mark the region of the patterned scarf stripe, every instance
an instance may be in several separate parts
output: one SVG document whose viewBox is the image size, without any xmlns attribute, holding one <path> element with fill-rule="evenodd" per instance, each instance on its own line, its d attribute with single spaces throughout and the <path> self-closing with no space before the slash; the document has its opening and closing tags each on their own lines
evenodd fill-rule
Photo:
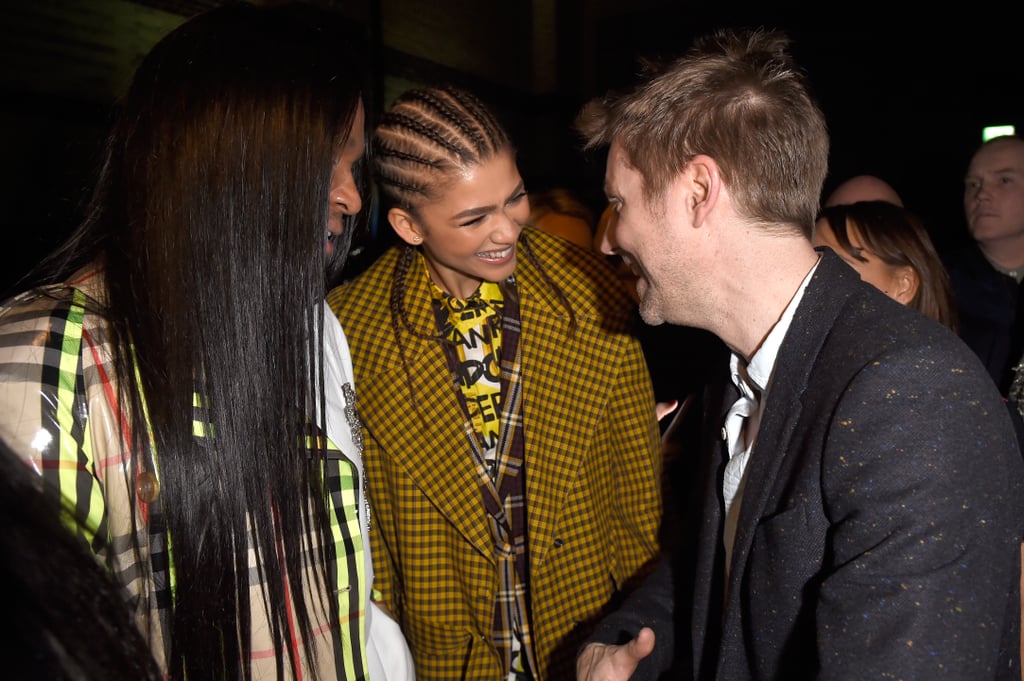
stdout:
<svg viewBox="0 0 1024 681">
<path fill-rule="evenodd" d="M 80 471 L 88 469 L 91 457 L 83 431 L 84 425 L 74 416 L 73 407 L 77 399 L 84 399 L 85 390 L 81 359 L 82 325 L 85 314 L 86 295 L 76 288 L 71 303 L 65 312 L 63 332 L 49 334 L 44 352 L 58 354 L 57 362 L 46 361 L 47 370 L 56 372 L 57 399 L 55 405 L 46 405 L 45 410 L 53 412 L 41 416 L 49 437 L 58 439 L 58 459 L 54 471 L 51 462 L 44 463 L 44 475 L 54 486 L 50 489 L 58 489 L 63 497 L 75 500 L 75 517 L 78 522 L 71 525 L 77 533 L 82 533 L 94 551 L 98 551 L 106 541 L 105 507 L 99 487 L 94 485 L 88 494 L 81 494 L 77 487 Z M 78 448 L 77 441 L 86 443 L 82 448 Z M 57 429 L 52 429 L 51 423 L 57 424 Z M 72 436 L 61 437 L 66 432 Z"/>
<path fill-rule="evenodd" d="M 501 395 L 500 373 L 501 321 L 504 304 L 500 288 L 497 283 L 483 282 L 476 293 L 467 300 L 458 299 L 444 292 L 436 284 L 431 284 L 435 298 L 435 311 L 441 335 L 455 344 L 457 357 L 449 357 L 449 365 L 458 376 L 460 392 L 473 429 L 489 459 L 493 460 L 499 437 L 499 415 Z"/>
<path fill-rule="evenodd" d="M 442 335 L 455 342 L 456 347 L 443 346 L 454 376 L 468 380 L 455 386 L 457 397 L 470 421 L 466 432 L 471 454 L 479 470 L 483 505 L 487 512 L 498 567 L 499 587 L 495 596 L 491 638 L 501 654 L 508 679 L 530 678 L 522 667 L 534 668 L 534 657 L 528 617 L 527 570 L 523 433 L 521 413 L 521 363 L 518 294 L 513 277 L 499 284 L 484 281 L 477 293 L 465 302 L 449 296 L 433 285 L 435 318 Z M 463 366 L 467 359 L 464 344 L 489 341 L 492 350 L 499 348 L 500 384 L 498 402 L 500 417 L 497 427 L 497 441 L 493 472 L 489 472 L 485 449 L 492 441 L 482 433 L 483 421 L 468 403 L 483 391 L 480 383 L 469 385 L 470 370 Z M 489 333 L 485 330 L 498 325 L 500 333 Z"/>
<path fill-rule="evenodd" d="M 363 609 L 367 587 L 363 573 L 363 547 L 358 515 L 357 472 L 352 462 L 342 458 L 338 449 L 328 441 L 328 460 L 325 465 L 324 476 L 328 492 L 330 524 L 332 541 L 326 548 L 328 574 L 332 576 L 337 587 L 339 625 L 333 633 L 336 667 L 338 679 L 363 679 L 367 678 L 365 639 L 365 613 Z"/>
<path fill-rule="evenodd" d="M 509 541 L 513 552 L 502 561 L 503 590 L 498 595 L 499 607 L 508 608 L 510 612 L 501 616 L 501 621 L 515 617 L 521 646 L 520 655 L 525 657 L 526 672 L 536 668 L 529 617 L 528 576 L 528 557 L 526 539 L 525 464 L 525 449 L 522 419 L 522 354 L 520 341 L 521 329 L 518 291 L 513 277 L 501 284 L 505 308 L 502 323 L 503 348 L 501 358 L 502 408 L 499 454 L 499 497 L 502 501 L 502 509 L 509 525 Z M 523 674 L 520 678 L 530 678 L 529 674 Z M 500 621 L 496 612 L 495 625 Z"/>
</svg>

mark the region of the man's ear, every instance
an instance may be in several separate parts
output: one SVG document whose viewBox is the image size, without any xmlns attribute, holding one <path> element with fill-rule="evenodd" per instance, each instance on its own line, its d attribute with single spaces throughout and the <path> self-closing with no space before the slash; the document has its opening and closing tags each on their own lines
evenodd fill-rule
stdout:
<svg viewBox="0 0 1024 681">
<path fill-rule="evenodd" d="M 687 208 L 693 212 L 695 225 L 701 225 L 717 204 L 722 186 L 719 170 L 716 162 L 710 157 L 702 154 L 696 156 L 688 163 L 684 172 L 686 177 L 689 194 L 687 200 L 689 204 Z"/>
<path fill-rule="evenodd" d="M 387 215 L 389 222 L 396 233 L 402 240 L 411 245 L 418 246 L 422 241 L 422 237 L 416 224 L 412 217 L 406 210 L 399 208 L 390 208 Z"/>
<path fill-rule="evenodd" d="M 893 279 L 893 298 L 904 305 L 908 305 L 914 299 L 921 285 L 920 278 L 917 272 L 911 266 L 901 266 L 897 271 Z"/>
</svg>

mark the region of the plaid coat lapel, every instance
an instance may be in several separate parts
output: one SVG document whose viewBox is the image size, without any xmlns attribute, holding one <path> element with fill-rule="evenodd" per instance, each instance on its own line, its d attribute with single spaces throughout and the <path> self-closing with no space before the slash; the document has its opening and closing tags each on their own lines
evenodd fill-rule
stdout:
<svg viewBox="0 0 1024 681">
<path fill-rule="evenodd" d="M 450 417 L 462 412 L 443 350 L 437 341 L 403 334 L 409 371 L 407 376 L 396 347 L 389 350 L 395 355 L 387 363 L 392 370 L 373 379 L 405 386 L 410 379 L 415 394 L 401 391 L 406 401 L 401 404 L 388 404 L 386 391 L 375 391 L 368 386 L 360 390 L 359 400 L 367 405 L 364 411 L 382 417 L 378 427 L 388 429 L 396 439 L 389 451 L 397 463 L 406 469 L 426 496 L 479 551 L 493 561 L 493 550 L 486 513 L 480 499 L 480 484 L 468 462 L 470 456 L 465 428 L 472 428 L 471 424 L 458 422 Z M 423 267 L 417 258 L 407 274 L 407 293 L 405 304 L 413 328 L 418 330 L 435 329 L 431 294 Z M 392 333 L 389 327 L 370 331 L 386 338 Z M 382 274 L 391 275 L 390 268 L 382 268 Z M 389 279 L 381 282 L 383 288 L 390 286 Z"/>
<path fill-rule="evenodd" d="M 609 345 L 609 336 L 599 336 L 580 325 L 572 333 L 567 312 L 540 273 L 521 252 L 516 276 L 519 285 L 522 331 L 524 436 L 527 455 L 528 540 L 531 564 L 540 564 L 553 545 L 565 502 L 571 495 L 583 454 L 588 451 L 614 377 L 606 368 L 618 365 L 617 349 Z M 563 286 L 570 280 L 561 270 L 556 258 L 544 258 L 552 278 Z M 596 370 L 582 385 L 573 379 L 581 364 Z M 531 231 L 525 230 L 520 244 L 532 248 Z M 576 307 L 576 315 L 588 315 L 586 308 Z M 564 444 L 566 438 L 574 441 L 571 449 Z"/>
</svg>

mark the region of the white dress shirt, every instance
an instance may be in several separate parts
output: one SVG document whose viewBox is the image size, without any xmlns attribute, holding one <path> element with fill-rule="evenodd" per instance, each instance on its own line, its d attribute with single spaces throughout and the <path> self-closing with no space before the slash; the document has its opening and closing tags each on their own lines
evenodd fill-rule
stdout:
<svg viewBox="0 0 1024 681">
<path fill-rule="evenodd" d="M 723 512 L 724 521 L 723 536 L 725 552 L 725 567 L 727 579 L 731 568 L 732 552 L 746 478 L 747 465 L 756 439 L 761 417 L 764 411 L 771 385 L 771 378 L 780 348 L 807 286 L 817 267 L 816 262 L 800 285 L 779 319 L 746 365 L 740 357 L 733 352 L 730 359 L 732 379 L 740 393 L 740 397 L 730 410 L 722 430 L 722 437 L 726 442 L 730 457 L 725 470 L 723 484 L 724 507 Z"/>
</svg>

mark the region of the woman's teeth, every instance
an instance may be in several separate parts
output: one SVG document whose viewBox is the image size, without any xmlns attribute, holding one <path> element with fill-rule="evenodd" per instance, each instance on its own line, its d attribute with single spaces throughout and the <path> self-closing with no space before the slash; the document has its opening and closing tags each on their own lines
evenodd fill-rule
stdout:
<svg viewBox="0 0 1024 681">
<path fill-rule="evenodd" d="M 512 249 L 512 245 L 500 251 L 479 252 L 477 255 L 482 258 L 494 260 L 501 259 L 509 255 Z"/>
</svg>

